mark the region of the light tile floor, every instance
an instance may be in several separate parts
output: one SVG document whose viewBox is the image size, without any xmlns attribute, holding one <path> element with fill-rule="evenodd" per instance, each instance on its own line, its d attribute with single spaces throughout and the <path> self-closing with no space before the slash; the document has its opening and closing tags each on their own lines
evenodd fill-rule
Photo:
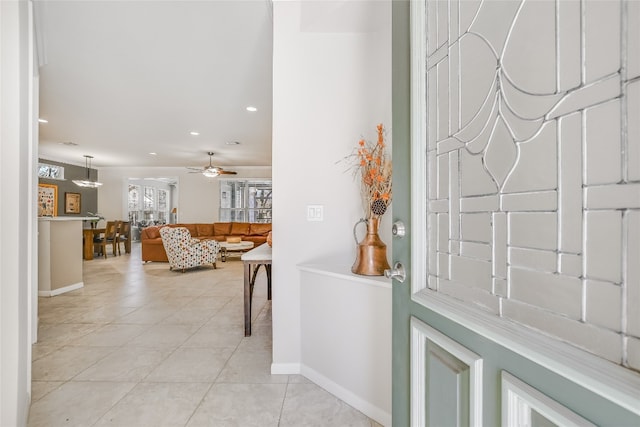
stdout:
<svg viewBox="0 0 640 427">
<path fill-rule="evenodd" d="M 170 271 L 166 263 L 141 263 L 139 245 L 133 244 L 132 254 L 84 262 L 84 288 L 54 297 L 39 299 L 39 342 L 33 346 L 32 402 L 28 426 L 121 426 L 125 427 L 168 426 L 380 426 L 367 417 L 300 375 L 271 375 L 271 303 L 266 300 L 266 278 L 260 273 L 254 296 L 252 337 L 243 337 L 243 286 L 242 263 L 237 257 L 218 263 L 218 269 L 203 267 L 182 273 Z"/>
</svg>

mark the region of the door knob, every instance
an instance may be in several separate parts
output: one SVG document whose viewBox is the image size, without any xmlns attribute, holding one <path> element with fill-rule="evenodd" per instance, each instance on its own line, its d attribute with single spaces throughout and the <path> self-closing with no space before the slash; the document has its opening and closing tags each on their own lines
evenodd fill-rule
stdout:
<svg viewBox="0 0 640 427">
<path fill-rule="evenodd" d="M 398 282 L 403 283 L 406 277 L 405 267 L 400 262 L 396 262 L 392 269 L 386 269 L 384 272 L 385 277 L 397 280 Z"/>
</svg>

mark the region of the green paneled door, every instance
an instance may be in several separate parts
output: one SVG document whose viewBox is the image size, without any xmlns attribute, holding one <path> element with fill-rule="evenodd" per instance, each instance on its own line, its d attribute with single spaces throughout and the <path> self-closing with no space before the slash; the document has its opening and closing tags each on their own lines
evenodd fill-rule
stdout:
<svg viewBox="0 0 640 427">
<path fill-rule="evenodd" d="M 393 283 L 393 426 L 406 426 L 531 425 L 540 426 L 569 425 L 640 426 L 640 376 L 637 372 L 535 330 L 502 315 L 503 302 L 512 303 L 507 285 L 512 265 L 507 262 L 506 247 L 513 246 L 506 227 L 509 212 L 497 204 L 502 188 L 497 188 L 509 179 L 511 165 L 521 160 L 509 142 L 510 132 L 538 122 L 512 125 L 520 119 L 501 110 L 505 118 L 488 127 L 478 126 L 474 130 L 493 129 L 501 139 L 486 153 L 481 145 L 467 147 L 453 137 L 466 137 L 455 133 L 472 117 L 468 108 L 482 106 L 483 96 L 466 99 L 459 93 L 474 90 L 474 79 L 492 81 L 503 64 L 501 60 L 512 61 L 514 73 L 527 73 L 527 67 L 516 68 L 524 58 L 519 51 L 502 58 L 498 49 L 486 49 L 487 45 L 504 46 L 506 38 L 496 34 L 511 34 L 518 43 L 528 42 L 521 31 L 551 31 L 549 49 L 538 52 L 537 61 L 549 60 L 571 65 L 571 59 L 554 50 L 568 39 L 553 19 L 543 25 L 517 25 L 562 12 L 562 20 L 573 12 L 576 35 L 582 28 L 580 7 L 604 12 L 634 10 L 628 2 L 580 2 L 534 1 L 477 2 L 465 0 L 419 1 L 392 1 L 393 164 L 393 222 L 402 221 L 406 227 L 406 235 L 393 237 L 393 263 L 403 264 L 407 279 Z M 532 297 L 522 309 L 528 309 L 536 303 L 561 305 L 534 291 L 539 287 L 555 292 L 542 280 L 523 290 L 519 298 Z M 536 203 L 561 197 L 551 191 L 516 200 Z M 558 77 L 549 81 L 552 86 L 567 84 L 555 65 L 547 69 Z M 495 52 L 500 60 L 473 63 L 479 56 Z M 535 245 L 538 241 L 535 234 L 514 242 Z M 457 178 L 489 175 L 488 181 L 466 179 L 463 185 Z M 480 89 L 502 94 L 502 83 Z M 476 117 L 498 117 L 497 108 Z M 559 270 L 539 277 L 558 280 Z M 471 76 L 456 73 L 458 69 L 472 70 Z M 558 176 L 563 176 L 564 163 L 558 162 Z M 517 270 L 522 278 L 533 268 Z M 548 249 L 552 261 L 562 257 Z M 484 209 L 480 215 L 465 215 L 464 209 L 471 213 Z M 558 208 L 552 203 L 550 215 L 556 215 Z M 472 30 L 488 34 L 477 38 Z M 523 101 L 524 110 L 535 104 Z M 457 43 L 465 36 L 469 45 Z M 520 184 L 526 186 L 528 177 L 521 178 Z M 564 322 L 568 315 L 561 314 L 559 320 Z M 441 234 L 431 234 L 435 226 Z"/>
<path fill-rule="evenodd" d="M 393 238 L 393 260 L 402 262 L 405 266 L 409 265 L 411 247 L 410 206 L 410 88 L 409 21 L 409 1 L 392 1 L 392 104 L 392 131 L 393 151 L 392 155 L 394 167 L 393 178 L 393 220 L 401 220 L 408 226 L 407 235 L 403 238 Z M 394 281 L 393 296 L 393 346 L 392 369 L 393 373 L 392 418 L 394 426 L 409 426 L 409 404 L 410 362 L 409 358 L 410 336 L 409 324 L 410 312 L 410 287 L 411 275 L 409 271 L 407 279 L 403 284 Z"/>
</svg>

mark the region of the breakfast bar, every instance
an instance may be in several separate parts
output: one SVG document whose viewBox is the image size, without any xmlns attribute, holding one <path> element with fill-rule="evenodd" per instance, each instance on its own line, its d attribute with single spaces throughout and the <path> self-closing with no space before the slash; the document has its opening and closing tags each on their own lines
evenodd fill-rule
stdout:
<svg viewBox="0 0 640 427">
<path fill-rule="evenodd" d="M 244 322 L 245 336 L 251 336 L 251 311 L 253 291 L 257 274 L 260 266 L 264 266 L 267 276 L 268 296 L 268 300 L 271 300 L 272 296 L 271 279 L 272 247 L 265 243 L 245 253 L 241 256 L 244 266 Z"/>
<path fill-rule="evenodd" d="M 54 296 L 83 287 L 82 264 L 82 226 L 84 220 L 94 220 L 94 217 L 78 217 L 61 216 L 57 217 L 38 217 L 38 296 Z"/>
</svg>

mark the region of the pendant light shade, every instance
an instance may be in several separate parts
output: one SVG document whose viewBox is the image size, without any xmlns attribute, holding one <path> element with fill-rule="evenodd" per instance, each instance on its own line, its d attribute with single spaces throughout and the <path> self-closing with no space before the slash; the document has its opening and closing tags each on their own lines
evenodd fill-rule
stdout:
<svg viewBox="0 0 640 427">
<path fill-rule="evenodd" d="M 101 187 L 102 183 L 95 181 L 90 181 L 90 175 L 91 159 L 94 157 L 89 155 L 84 155 L 85 159 L 86 176 L 86 180 L 72 180 L 75 184 L 81 187 L 90 188 L 96 188 Z"/>
</svg>

